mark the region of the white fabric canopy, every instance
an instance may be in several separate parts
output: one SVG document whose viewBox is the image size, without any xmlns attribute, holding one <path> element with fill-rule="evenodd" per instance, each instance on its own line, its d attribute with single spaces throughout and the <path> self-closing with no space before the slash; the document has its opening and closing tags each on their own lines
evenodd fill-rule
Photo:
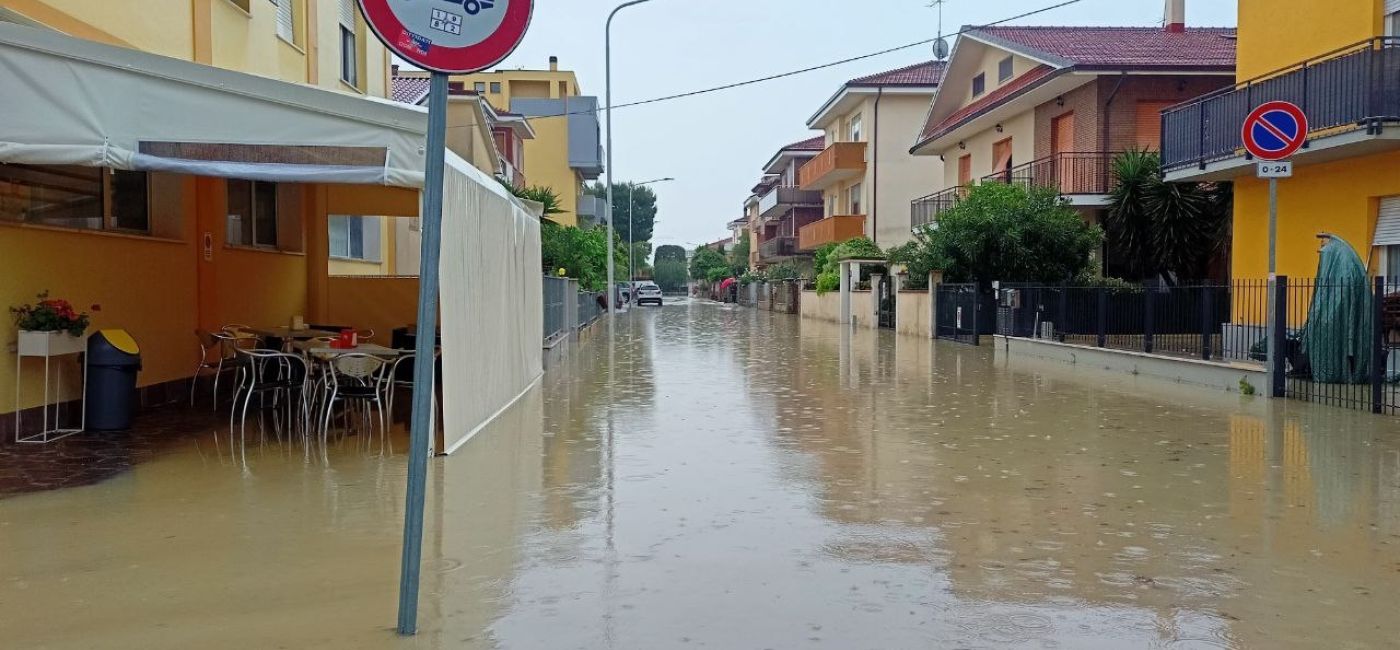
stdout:
<svg viewBox="0 0 1400 650">
<path fill-rule="evenodd" d="M 422 108 L 338 93 L 78 39 L 47 30 L 0 22 L 0 163 L 68 164 L 289 182 L 327 182 L 422 187 L 426 113 Z"/>
</svg>

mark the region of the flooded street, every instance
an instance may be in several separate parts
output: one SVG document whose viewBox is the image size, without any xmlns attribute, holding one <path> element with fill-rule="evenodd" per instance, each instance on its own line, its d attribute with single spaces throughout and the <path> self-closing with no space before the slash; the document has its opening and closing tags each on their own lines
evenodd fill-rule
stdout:
<svg viewBox="0 0 1400 650">
<path fill-rule="evenodd" d="M 244 467 L 212 433 L 191 437 L 99 484 L 0 496 L 0 648 L 218 648 L 716 649 L 1110 648 L 1386 648 L 1400 636 L 1400 420 L 1299 403 L 1223 394 L 1123 375 L 1095 374 L 1033 359 L 997 359 L 992 350 L 860 330 L 844 339 L 838 326 L 729 306 L 682 302 L 620 316 L 618 339 L 593 338 L 459 454 L 430 464 L 421 635 L 409 640 L 393 636 L 405 471 L 402 434 L 388 441 L 349 439 L 319 459 L 272 441 L 251 447 Z"/>
</svg>

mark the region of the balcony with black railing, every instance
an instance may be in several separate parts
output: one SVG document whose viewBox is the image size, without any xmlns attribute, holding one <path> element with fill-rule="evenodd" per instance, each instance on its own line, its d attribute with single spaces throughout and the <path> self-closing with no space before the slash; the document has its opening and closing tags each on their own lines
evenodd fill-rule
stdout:
<svg viewBox="0 0 1400 650">
<path fill-rule="evenodd" d="M 946 189 L 941 191 L 912 201 L 911 206 L 911 220 L 912 228 L 916 230 L 936 223 L 939 215 L 943 212 L 952 208 L 956 203 L 966 192 L 966 187 L 959 186 Z"/>
<path fill-rule="evenodd" d="M 1057 189 L 1061 195 L 1072 197 L 1086 195 L 1106 195 L 1111 191 L 1113 180 L 1113 159 L 1116 154 L 1112 152 L 1066 152 L 1053 155 L 1014 167 L 1008 170 L 985 176 L 983 182 L 1001 182 L 1031 187 L 1047 187 Z"/>
<path fill-rule="evenodd" d="M 759 260 L 765 263 L 779 261 L 800 255 L 798 238 L 794 236 L 776 236 L 761 242 L 759 248 Z"/>
<path fill-rule="evenodd" d="M 1367 140 L 1380 134 L 1385 125 L 1400 122 L 1400 37 L 1376 38 L 1228 87 L 1165 110 L 1162 115 L 1162 161 L 1169 176 L 1180 178 L 1199 175 L 1213 165 L 1224 166 L 1225 161 L 1244 162 L 1242 125 L 1249 112 L 1267 101 L 1284 100 L 1298 105 L 1309 118 L 1309 146 L 1314 149 L 1351 144 L 1355 140 Z M 1346 135 L 1352 137 L 1324 144 L 1316 141 L 1320 138 Z M 1243 165 L 1236 164 L 1231 167 L 1243 169 Z"/>
</svg>

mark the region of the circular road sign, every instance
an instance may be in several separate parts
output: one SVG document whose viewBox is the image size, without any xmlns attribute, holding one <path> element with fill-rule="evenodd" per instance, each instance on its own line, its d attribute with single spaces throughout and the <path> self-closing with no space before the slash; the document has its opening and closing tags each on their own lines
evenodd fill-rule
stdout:
<svg viewBox="0 0 1400 650">
<path fill-rule="evenodd" d="M 367 23 L 385 45 L 408 62 L 428 70 L 452 74 L 469 73 L 491 68 L 506 58 L 521 42 L 531 21 L 534 0 L 358 0 Z"/>
<path fill-rule="evenodd" d="M 1298 151 L 1306 141 L 1308 132 L 1308 121 L 1303 111 L 1293 103 L 1282 101 L 1272 101 L 1263 104 L 1250 113 L 1244 121 L 1242 135 L 1245 149 L 1256 158 L 1266 161 L 1277 161 L 1286 159 Z"/>
</svg>

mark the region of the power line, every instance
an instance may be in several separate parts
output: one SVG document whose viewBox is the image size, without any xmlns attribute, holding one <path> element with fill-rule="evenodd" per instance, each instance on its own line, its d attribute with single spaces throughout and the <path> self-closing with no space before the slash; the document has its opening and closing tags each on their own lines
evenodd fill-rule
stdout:
<svg viewBox="0 0 1400 650">
<path fill-rule="evenodd" d="M 835 67 L 933 43 L 940 38 L 936 37 L 889 48 L 828 63 L 752 79 L 681 93 L 620 104 L 613 107 L 599 107 L 595 110 L 575 111 L 547 115 L 525 116 L 526 121 L 584 114 L 641 106 L 704 95 L 796 76 Z M 960 36 L 970 31 L 986 27 L 994 26 L 1077 4 L 1083 0 L 1065 0 L 1056 4 L 977 26 L 971 26 L 946 36 Z"/>
</svg>

